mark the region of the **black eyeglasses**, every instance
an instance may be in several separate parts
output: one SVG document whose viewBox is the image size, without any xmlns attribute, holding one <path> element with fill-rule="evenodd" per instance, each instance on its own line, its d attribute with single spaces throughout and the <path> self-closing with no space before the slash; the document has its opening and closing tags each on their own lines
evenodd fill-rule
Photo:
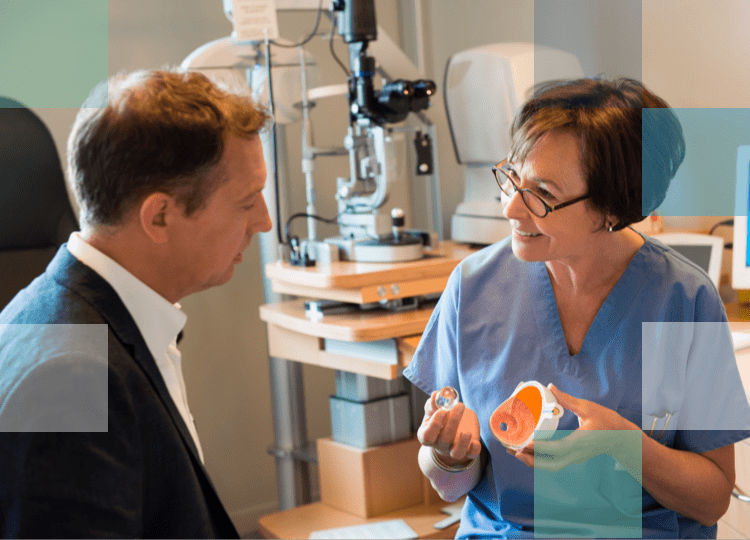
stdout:
<svg viewBox="0 0 750 540">
<path fill-rule="evenodd" d="M 492 168 L 497 184 L 505 195 L 509 198 L 513 196 L 515 192 L 519 192 L 524 203 L 531 213 L 538 217 L 543 218 L 550 212 L 563 208 L 591 197 L 586 195 L 555 205 L 551 206 L 540 197 L 539 195 L 528 189 L 520 189 L 511 176 L 516 174 L 508 165 L 508 160 L 507 158 L 497 164 Z"/>
</svg>

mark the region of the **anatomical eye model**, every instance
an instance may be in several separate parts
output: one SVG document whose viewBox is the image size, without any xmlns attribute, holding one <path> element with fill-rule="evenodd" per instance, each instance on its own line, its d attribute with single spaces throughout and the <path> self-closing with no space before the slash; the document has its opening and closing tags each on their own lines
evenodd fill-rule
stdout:
<svg viewBox="0 0 750 540">
<path fill-rule="evenodd" d="M 449 410 L 453 408 L 459 401 L 459 395 L 457 390 L 449 386 L 446 386 L 441 389 L 435 399 L 435 402 L 438 407 L 445 410 Z"/>
<path fill-rule="evenodd" d="M 493 434 L 505 447 L 518 450 L 524 447 L 535 439 L 547 439 L 552 436 L 557 427 L 559 419 L 565 411 L 556 401 L 551 391 L 536 381 L 530 381 L 518 385 L 512 395 L 501 404 L 493 413 L 490 418 L 490 428 Z"/>
</svg>

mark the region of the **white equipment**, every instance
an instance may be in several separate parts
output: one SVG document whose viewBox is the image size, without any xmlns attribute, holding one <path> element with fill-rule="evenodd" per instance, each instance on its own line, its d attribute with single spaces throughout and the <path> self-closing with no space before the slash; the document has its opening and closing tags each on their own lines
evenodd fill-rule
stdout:
<svg viewBox="0 0 750 540">
<path fill-rule="evenodd" d="M 717 289 L 719 288 L 724 246 L 724 241 L 722 237 L 693 233 L 666 233 L 652 236 L 656 239 L 669 246 L 703 269 L 709 276 Z"/>
<path fill-rule="evenodd" d="M 750 146 L 739 146 L 737 154 L 736 188 L 735 205 L 732 276 L 732 289 L 750 290 L 750 264 L 748 244 L 750 240 L 750 234 L 748 230 L 748 219 L 749 211 L 748 202 L 750 198 Z"/>
<path fill-rule="evenodd" d="M 510 148 L 510 129 L 515 112 L 530 95 L 535 84 L 549 80 L 583 77 L 583 71 L 576 57 L 566 52 L 530 43 L 499 43 L 466 50 L 450 57 L 446 70 L 444 90 L 446 110 L 457 161 L 465 166 L 465 192 L 463 202 L 458 205 L 452 219 L 451 236 L 455 241 L 479 244 L 490 244 L 510 235 L 509 223 L 503 216 L 503 208 L 500 202 L 500 192 L 489 169 L 506 157 Z"/>
<path fill-rule="evenodd" d="M 251 88 L 254 100 L 260 103 L 269 103 L 270 99 L 268 89 L 268 72 L 264 55 L 262 42 L 237 42 L 229 36 L 205 44 L 194 51 L 182 62 L 181 68 L 203 72 L 214 80 L 236 85 L 244 84 Z M 299 101 L 301 90 L 300 74 L 301 68 L 299 53 L 296 49 L 275 48 L 272 57 L 272 70 L 274 121 L 278 124 L 288 124 L 301 120 L 301 111 L 295 106 Z M 313 57 L 306 53 L 303 58 L 308 77 L 317 77 L 317 66 Z"/>
</svg>

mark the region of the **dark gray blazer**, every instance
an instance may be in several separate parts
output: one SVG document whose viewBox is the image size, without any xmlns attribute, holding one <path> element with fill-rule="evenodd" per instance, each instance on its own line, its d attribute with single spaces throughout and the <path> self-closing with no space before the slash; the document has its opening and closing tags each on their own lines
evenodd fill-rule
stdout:
<svg viewBox="0 0 750 540">
<path fill-rule="evenodd" d="M 190 434 L 172 400 L 156 364 L 134 322 L 117 294 L 105 280 L 70 254 L 64 244 L 42 275 L 20 292 L 0 314 L 0 432 L 3 418 L 21 418 L 29 430 L 0 433 L 0 537 L 74 537 L 186 538 L 239 537 L 201 461 Z M 84 371 L 105 373 L 106 390 L 71 391 L 66 378 L 77 353 L 64 355 L 44 353 L 28 332 L 42 324 L 106 324 L 106 365 L 101 357 L 95 360 L 82 342 L 81 364 L 90 366 Z M 27 405 L 57 392 L 64 407 L 50 406 L 48 412 L 64 425 L 70 417 L 102 419 L 106 416 L 107 432 L 39 432 L 44 421 L 29 417 Z M 45 388 L 36 399 L 29 400 L 34 388 Z M 72 431 L 81 431 L 73 420 L 67 427 Z"/>
</svg>

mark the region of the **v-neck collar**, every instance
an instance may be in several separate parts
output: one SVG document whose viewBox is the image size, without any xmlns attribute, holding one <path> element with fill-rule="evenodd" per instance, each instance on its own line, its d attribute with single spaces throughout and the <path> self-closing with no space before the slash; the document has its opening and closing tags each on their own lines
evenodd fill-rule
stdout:
<svg viewBox="0 0 750 540">
<path fill-rule="evenodd" d="M 592 340 L 592 333 L 597 333 L 597 343 L 607 342 L 615 337 L 613 333 L 632 302 L 646 282 L 644 274 L 648 269 L 645 263 L 644 247 L 649 243 L 644 237 L 644 242 L 632 258 L 599 309 L 585 336 L 579 351 L 575 355 L 570 354 L 562 327 L 556 299 L 550 277 L 544 262 L 533 263 L 535 278 L 535 282 L 539 285 L 540 301 L 535 303 L 540 328 L 550 334 L 548 339 L 543 340 L 545 348 L 552 357 L 563 363 L 562 367 L 568 370 L 572 368 L 572 364 L 577 364 L 579 359 L 593 355 L 596 356 L 596 351 L 589 351 Z"/>
</svg>

